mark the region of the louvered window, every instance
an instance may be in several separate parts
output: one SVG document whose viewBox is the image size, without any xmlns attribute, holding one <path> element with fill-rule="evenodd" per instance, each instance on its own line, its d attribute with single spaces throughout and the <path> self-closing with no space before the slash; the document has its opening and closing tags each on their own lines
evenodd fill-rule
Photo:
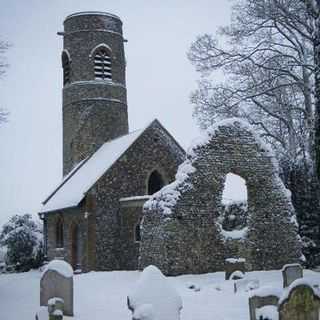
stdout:
<svg viewBox="0 0 320 320">
<path fill-rule="evenodd" d="M 94 69 L 95 79 L 102 80 L 112 80 L 112 74 L 111 59 L 110 54 L 108 50 L 104 48 L 102 48 L 97 50 L 94 56 Z"/>
</svg>

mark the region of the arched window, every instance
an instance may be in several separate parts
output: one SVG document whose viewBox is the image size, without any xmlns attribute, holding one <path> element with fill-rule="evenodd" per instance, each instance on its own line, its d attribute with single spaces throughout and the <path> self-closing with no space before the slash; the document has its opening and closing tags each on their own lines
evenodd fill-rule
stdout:
<svg viewBox="0 0 320 320">
<path fill-rule="evenodd" d="M 165 184 L 164 180 L 161 174 L 156 170 L 150 174 L 148 182 L 148 195 L 151 195 L 160 190 Z"/>
<path fill-rule="evenodd" d="M 59 248 L 63 248 L 64 244 L 63 243 L 63 222 L 62 218 L 59 218 L 56 223 L 56 247 Z"/>
<path fill-rule="evenodd" d="M 95 79 L 102 80 L 112 80 L 112 73 L 111 58 L 111 54 L 109 49 L 103 46 L 98 48 L 97 48 L 94 53 L 94 71 Z"/>
<path fill-rule="evenodd" d="M 141 240 L 141 232 L 140 223 L 138 223 L 135 227 L 135 240 L 136 242 L 140 242 Z"/>
<path fill-rule="evenodd" d="M 63 51 L 62 55 L 62 59 L 63 75 L 63 83 L 64 85 L 70 82 L 70 60 L 69 56 L 66 51 Z"/>
</svg>

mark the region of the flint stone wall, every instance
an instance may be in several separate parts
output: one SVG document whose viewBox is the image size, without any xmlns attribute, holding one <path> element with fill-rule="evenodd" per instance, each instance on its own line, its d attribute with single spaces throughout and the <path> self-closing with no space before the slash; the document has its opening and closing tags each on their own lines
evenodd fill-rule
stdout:
<svg viewBox="0 0 320 320">
<path fill-rule="evenodd" d="M 278 175 L 278 170 L 272 154 L 264 144 L 257 138 L 249 125 L 238 119 L 230 119 L 217 125 L 209 130 L 206 138 L 191 149 L 186 160 L 181 166 L 177 174 L 177 180 L 157 193 L 145 204 L 142 228 L 142 243 L 140 249 L 140 269 L 150 264 L 158 266 L 165 274 L 202 273 L 223 270 L 224 259 L 235 254 L 227 252 L 227 248 L 221 230 L 221 226 L 218 222 L 222 207 L 221 200 L 226 176 L 229 172 L 242 176 L 246 181 L 248 192 L 248 231 L 246 235 L 246 251 L 237 255 L 245 258 L 253 269 L 278 269 L 287 263 L 297 262 L 301 255 L 300 244 L 297 239 L 297 229 L 294 223 L 294 211 L 286 190 Z"/>
<path fill-rule="evenodd" d="M 47 252 L 50 260 L 56 257 L 61 257 L 72 264 L 72 248 L 71 227 L 74 223 L 78 223 L 81 233 L 80 242 L 83 249 L 81 258 L 82 266 L 82 271 L 99 270 L 132 270 L 137 269 L 140 243 L 135 241 L 134 234 L 134 228 L 141 221 L 143 200 L 135 205 L 131 202 L 129 207 L 119 200 L 122 198 L 146 195 L 149 176 L 155 169 L 161 174 L 166 182 L 172 182 L 178 166 L 185 158 L 185 152 L 171 137 L 156 119 L 129 148 L 96 183 L 77 207 L 52 212 L 45 215 L 47 230 Z M 59 216 L 63 216 L 64 230 L 64 248 L 56 248 L 55 224 Z M 90 212 L 87 218 L 84 212 Z"/>
</svg>

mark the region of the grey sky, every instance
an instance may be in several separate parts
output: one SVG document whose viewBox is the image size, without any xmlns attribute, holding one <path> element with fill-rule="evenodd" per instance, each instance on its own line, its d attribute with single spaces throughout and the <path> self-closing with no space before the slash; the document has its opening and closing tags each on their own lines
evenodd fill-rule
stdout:
<svg viewBox="0 0 320 320">
<path fill-rule="evenodd" d="M 9 123 L 0 126 L 0 226 L 11 215 L 15 213 L 36 212 L 41 202 L 62 177 L 62 140 L 61 99 L 62 77 L 60 57 L 62 46 L 62 38 L 56 35 L 56 31 L 63 31 L 63 19 L 69 14 L 79 11 L 106 11 L 120 15 L 124 25 L 124 37 L 129 40 L 125 46 L 127 62 L 127 82 L 130 131 L 142 127 L 154 118 L 158 118 L 183 146 L 187 147 L 190 141 L 199 134 L 192 116 L 192 107 L 189 101 L 190 92 L 196 87 L 197 75 L 186 57 L 186 53 L 191 43 L 198 34 L 215 32 L 218 26 L 229 22 L 230 4 L 228 0 L 179 0 L 163 1 L 81 0 L 32 0 L 24 1 L 12 0 L 1 6 L 0 19 L 0 38 L 10 41 L 14 46 L 8 51 L 8 61 L 10 65 L 7 75 L 0 83 L 0 105 L 6 107 L 10 112 Z"/>
</svg>

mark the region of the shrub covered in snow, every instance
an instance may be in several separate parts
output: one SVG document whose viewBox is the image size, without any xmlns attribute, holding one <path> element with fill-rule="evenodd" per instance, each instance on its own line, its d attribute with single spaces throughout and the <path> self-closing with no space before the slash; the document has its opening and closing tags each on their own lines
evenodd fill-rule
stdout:
<svg viewBox="0 0 320 320">
<path fill-rule="evenodd" d="M 7 264 L 14 265 L 16 271 L 27 271 L 33 268 L 37 268 L 42 264 L 43 258 L 42 232 L 40 227 L 32 218 L 30 214 L 25 214 L 23 215 L 15 215 L 10 218 L 9 222 L 3 225 L 0 235 L 0 243 L 2 246 L 6 246 L 7 250 L 6 259 Z"/>
<path fill-rule="evenodd" d="M 133 313 L 134 319 L 145 320 L 176 320 L 180 319 L 180 311 L 182 308 L 182 299 L 166 277 L 162 274 L 160 270 L 154 266 L 147 266 L 144 270 L 134 290 L 128 297 L 128 307 Z"/>
</svg>

